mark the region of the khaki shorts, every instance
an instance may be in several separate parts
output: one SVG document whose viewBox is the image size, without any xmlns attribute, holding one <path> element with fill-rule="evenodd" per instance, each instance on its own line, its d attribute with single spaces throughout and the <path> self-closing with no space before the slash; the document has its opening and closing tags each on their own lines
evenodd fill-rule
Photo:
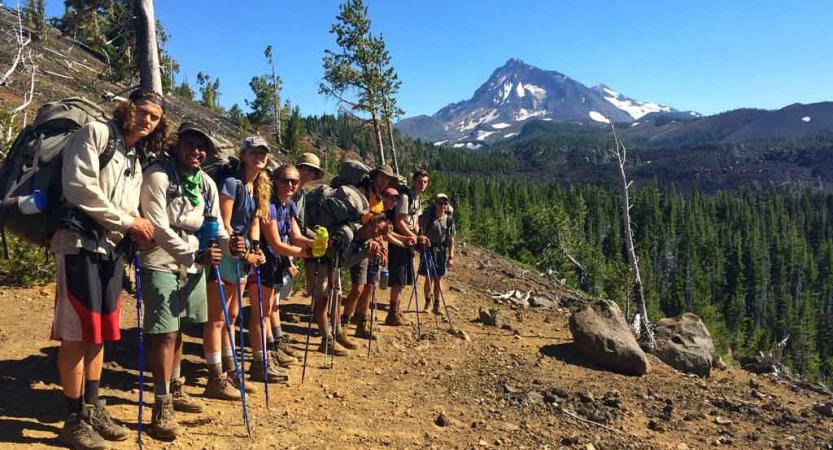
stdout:
<svg viewBox="0 0 833 450">
<path fill-rule="evenodd" d="M 188 274 L 186 283 L 180 290 L 179 285 L 179 277 L 176 273 L 152 270 L 142 268 L 141 273 L 141 282 L 144 307 L 144 316 L 143 331 L 148 334 L 165 334 L 180 331 L 180 321 L 192 323 L 205 323 L 208 319 L 208 314 L 206 290 L 206 279 L 204 269 L 195 274 Z"/>
<path fill-rule="evenodd" d="M 314 291 L 316 296 L 320 298 L 327 291 L 329 283 L 329 278 L 333 269 L 333 262 L 327 258 L 322 257 L 317 260 L 313 259 L 309 259 L 305 260 L 305 268 L 307 287 L 311 297 Z M 317 278 L 314 280 L 316 273 L 316 267 L 317 269 Z M 319 260 L 318 264 L 315 263 Z"/>
</svg>

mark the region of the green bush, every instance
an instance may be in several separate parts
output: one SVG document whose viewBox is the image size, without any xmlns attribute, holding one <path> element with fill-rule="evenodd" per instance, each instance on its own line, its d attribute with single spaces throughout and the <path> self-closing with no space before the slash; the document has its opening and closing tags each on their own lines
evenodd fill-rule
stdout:
<svg viewBox="0 0 833 450">
<path fill-rule="evenodd" d="M 32 245 L 7 233 L 7 239 L 9 252 L 8 259 L 0 257 L 0 284 L 28 287 L 45 284 L 54 280 L 55 272 L 55 264 L 54 257 L 43 248 Z"/>
</svg>

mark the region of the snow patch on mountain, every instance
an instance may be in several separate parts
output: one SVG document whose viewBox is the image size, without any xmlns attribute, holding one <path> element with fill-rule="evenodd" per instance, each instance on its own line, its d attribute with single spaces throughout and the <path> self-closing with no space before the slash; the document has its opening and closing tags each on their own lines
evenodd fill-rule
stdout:
<svg viewBox="0 0 833 450">
<path fill-rule="evenodd" d="M 540 87 L 533 84 L 526 84 L 523 88 L 533 96 L 539 99 L 543 98 L 547 95 L 547 91 L 543 88 Z"/>
<path fill-rule="evenodd" d="M 476 140 L 481 141 L 485 140 L 487 138 L 491 135 L 497 132 L 493 131 L 490 131 L 478 130 Z"/>
<path fill-rule="evenodd" d="M 516 92 L 517 96 L 522 98 L 523 97 L 525 96 L 525 91 L 524 86 L 522 82 L 518 82 L 516 86 Z"/>
<path fill-rule="evenodd" d="M 512 89 L 512 85 L 508 82 L 504 82 L 502 87 L 501 94 L 501 98 L 500 103 L 502 103 L 506 101 L 510 94 Z"/>
<path fill-rule="evenodd" d="M 509 138 L 515 136 L 519 134 L 518 132 L 511 132 L 513 133 L 508 133 L 503 136 L 505 138 Z"/>
<path fill-rule="evenodd" d="M 495 129 L 503 129 L 511 126 L 510 124 L 504 123 L 495 123 L 497 124 L 492 124 L 491 127 Z"/>
<path fill-rule="evenodd" d="M 608 97 L 606 96 L 603 98 L 617 108 L 624 111 L 636 120 L 637 120 L 649 113 L 658 112 L 671 112 L 671 108 L 650 102 L 645 102 L 635 101 L 628 99 L 624 99 L 616 97 Z"/>
<path fill-rule="evenodd" d="M 440 146 L 449 141 L 447 140 L 441 140 L 443 141 L 434 142 L 433 145 L 436 146 Z"/>
<path fill-rule="evenodd" d="M 812 120 L 810 116 L 803 116 L 801 120 L 806 123 L 808 123 Z"/>
<path fill-rule="evenodd" d="M 589 117 L 593 120 L 597 122 L 609 124 L 610 122 L 604 115 L 596 111 L 590 111 L 589 113 Z"/>
<path fill-rule="evenodd" d="M 461 148 L 465 146 L 465 143 L 455 143 L 454 145 L 453 143 L 453 148 Z"/>
<path fill-rule="evenodd" d="M 539 116 L 543 116 L 547 114 L 547 111 L 542 110 L 534 111 L 529 111 L 523 108 L 521 108 L 518 113 L 518 114 L 515 118 L 516 121 L 523 121 L 533 117 Z"/>
<path fill-rule="evenodd" d="M 468 131 L 473 129 L 482 124 L 490 122 L 498 118 L 499 117 L 499 113 L 497 109 L 492 109 L 488 114 L 478 117 L 475 116 L 475 118 L 462 121 L 459 124 L 458 130 L 462 132 Z"/>
</svg>

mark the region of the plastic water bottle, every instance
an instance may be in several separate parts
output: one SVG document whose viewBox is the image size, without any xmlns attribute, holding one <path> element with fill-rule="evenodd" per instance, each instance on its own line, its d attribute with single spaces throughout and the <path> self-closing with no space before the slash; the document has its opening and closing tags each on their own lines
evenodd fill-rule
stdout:
<svg viewBox="0 0 833 450">
<path fill-rule="evenodd" d="M 379 289 L 387 289 L 389 281 L 389 271 L 387 267 L 382 267 L 381 270 L 379 287 L 381 288 Z"/>
<path fill-rule="evenodd" d="M 328 232 L 326 228 L 320 226 L 316 226 L 315 232 L 315 236 L 313 245 L 312 250 L 312 257 L 318 258 L 324 255 L 326 251 L 329 238 Z"/>
<path fill-rule="evenodd" d="M 17 197 L 17 206 L 20 212 L 25 215 L 31 215 L 39 213 L 45 210 L 47 206 L 47 199 L 39 189 L 35 189 L 32 194 L 24 196 Z"/>
</svg>

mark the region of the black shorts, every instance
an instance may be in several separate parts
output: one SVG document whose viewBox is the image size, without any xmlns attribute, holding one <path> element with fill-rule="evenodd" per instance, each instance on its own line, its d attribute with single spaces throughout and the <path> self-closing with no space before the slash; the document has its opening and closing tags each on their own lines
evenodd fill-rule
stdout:
<svg viewBox="0 0 833 450">
<path fill-rule="evenodd" d="M 261 286 L 272 287 L 282 284 L 284 272 L 288 269 L 288 261 L 287 257 L 274 255 L 270 252 L 265 252 L 266 261 L 263 265 L 259 266 L 260 270 Z M 256 283 L 256 278 L 254 268 L 252 268 L 248 280 L 249 283 Z"/>
<path fill-rule="evenodd" d="M 390 245 L 388 250 L 389 286 L 408 286 L 414 284 L 413 250 Z"/>
</svg>

